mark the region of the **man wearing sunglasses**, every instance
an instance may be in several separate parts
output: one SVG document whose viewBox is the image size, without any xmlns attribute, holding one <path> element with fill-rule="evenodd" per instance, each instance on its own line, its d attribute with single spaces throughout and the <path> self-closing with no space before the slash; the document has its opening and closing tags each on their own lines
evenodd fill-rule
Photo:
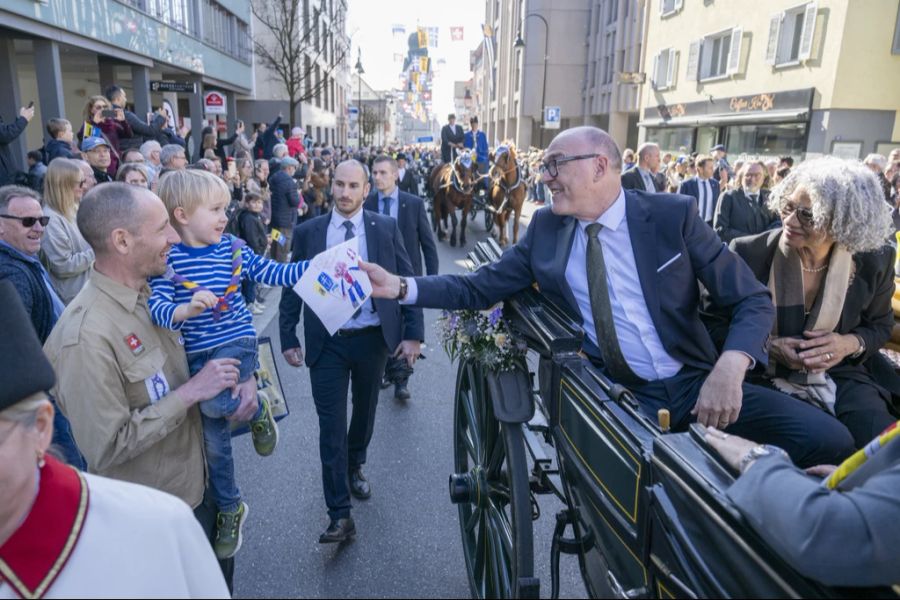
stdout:
<svg viewBox="0 0 900 600">
<path fill-rule="evenodd" d="M 18 290 L 40 340 L 44 342 L 64 309 L 64 305 L 51 284 L 48 274 L 38 259 L 43 234 L 50 217 L 43 214 L 39 195 L 33 190 L 20 186 L 0 186 L 0 280 L 9 279 Z"/>
<path fill-rule="evenodd" d="M 584 328 L 583 353 L 596 368 L 634 393 L 644 411 L 654 419 L 659 408 L 669 408 L 674 429 L 681 430 L 694 420 L 761 443 L 779 445 L 799 465 L 833 464 L 853 452 L 853 440 L 846 428 L 828 414 L 771 389 L 743 383 L 747 369 L 767 364 L 766 342 L 775 314 L 767 289 L 700 218 L 695 199 L 675 194 L 655 194 L 623 189 L 621 181 L 622 158 L 611 136 L 594 127 L 577 127 L 558 134 L 547 149 L 539 170 L 553 197 L 552 207 L 536 211 L 523 239 L 496 262 L 469 274 L 403 278 L 391 275 L 375 265 L 360 262 L 372 281 L 374 295 L 424 307 L 451 309 L 485 309 L 537 282 L 542 294 L 567 313 Z M 721 305 L 731 308 L 731 319 L 722 353 L 718 353 L 709 333 L 699 318 L 699 281 Z"/>
</svg>

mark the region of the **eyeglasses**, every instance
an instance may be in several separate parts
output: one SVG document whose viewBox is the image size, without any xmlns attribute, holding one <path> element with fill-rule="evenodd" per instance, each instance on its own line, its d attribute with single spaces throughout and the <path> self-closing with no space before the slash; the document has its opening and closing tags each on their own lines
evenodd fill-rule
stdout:
<svg viewBox="0 0 900 600">
<path fill-rule="evenodd" d="M 596 153 L 592 154 L 577 155 L 568 157 L 552 158 L 546 161 L 540 162 L 539 171 L 541 174 L 548 173 L 551 178 L 556 178 L 558 174 L 559 165 L 569 162 L 592 158 L 600 156 L 600 154 Z"/>
<path fill-rule="evenodd" d="M 812 209 L 791 205 L 793 204 L 788 204 L 781 208 L 780 213 L 783 221 L 787 219 L 792 213 L 796 213 L 797 216 L 800 223 L 803 227 L 810 227 L 813 223 L 814 216 Z"/>
<path fill-rule="evenodd" d="M 38 221 L 42 227 L 46 227 L 50 220 L 50 216 L 32 217 L 21 217 L 4 214 L 0 214 L 0 218 L 2 218 L 20 221 L 25 228 L 32 228 Z"/>
</svg>

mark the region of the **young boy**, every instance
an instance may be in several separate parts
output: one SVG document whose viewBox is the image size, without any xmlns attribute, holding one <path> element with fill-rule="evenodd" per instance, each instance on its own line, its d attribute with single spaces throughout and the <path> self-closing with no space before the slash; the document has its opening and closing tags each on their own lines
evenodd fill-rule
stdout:
<svg viewBox="0 0 900 600">
<path fill-rule="evenodd" d="M 240 360 L 240 382 L 251 378 L 257 365 L 257 341 L 251 315 L 241 295 L 241 280 L 248 279 L 276 286 L 291 286 L 299 280 L 308 262 L 281 264 L 258 256 L 240 239 L 223 234 L 227 221 L 225 214 L 230 198 L 226 184 L 213 174 L 202 170 L 183 170 L 167 173 L 160 179 L 158 192 L 167 208 L 172 223 L 183 241 L 172 248 L 168 256 L 169 271 L 165 276 L 152 279 L 149 303 L 152 318 L 158 326 L 182 331 L 191 375 L 197 373 L 210 359 L 233 358 Z M 232 557 L 240 548 L 242 527 L 248 511 L 235 481 L 229 418 L 240 405 L 240 397 L 233 397 L 233 390 L 226 390 L 214 398 L 200 403 L 203 431 L 211 490 L 218 509 L 217 532 L 214 548 L 219 559 Z M 267 401 L 260 397 L 259 407 L 251 422 L 253 443 L 258 455 L 267 456 L 274 451 L 278 438 L 278 430 Z"/>
<path fill-rule="evenodd" d="M 264 256 L 268 247 L 269 237 L 262 218 L 263 200 L 260 195 L 252 192 L 247 192 L 244 196 L 242 204 L 237 210 L 233 218 L 236 223 L 237 236 L 246 242 L 250 249 L 259 256 Z M 252 314 L 261 314 L 266 308 L 257 300 L 256 282 L 246 278 L 242 283 L 242 292 L 244 300 Z"/>
<path fill-rule="evenodd" d="M 55 158 L 59 157 L 68 158 L 76 158 L 72 144 L 74 133 L 71 124 L 68 120 L 61 118 L 51 118 L 47 124 L 46 129 L 51 139 L 45 144 L 45 152 L 47 164 Z"/>
</svg>

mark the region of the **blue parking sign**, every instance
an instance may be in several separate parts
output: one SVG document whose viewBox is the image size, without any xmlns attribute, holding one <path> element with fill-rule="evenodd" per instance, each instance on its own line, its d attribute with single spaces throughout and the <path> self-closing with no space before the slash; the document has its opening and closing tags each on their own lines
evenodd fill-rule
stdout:
<svg viewBox="0 0 900 600">
<path fill-rule="evenodd" d="M 544 110 L 544 128 L 555 129 L 559 129 L 561 121 L 561 108 L 558 106 L 547 106 Z"/>
</svg>

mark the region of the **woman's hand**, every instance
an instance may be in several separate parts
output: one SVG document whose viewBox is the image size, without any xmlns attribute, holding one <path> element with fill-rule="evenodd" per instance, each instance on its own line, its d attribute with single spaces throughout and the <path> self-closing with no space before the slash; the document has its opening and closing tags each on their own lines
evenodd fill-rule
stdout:
<svg viewBox="0 0 900 600">
<path fill-rule="evenodd" d="M 799 371 L 806 368 L 802 360 L 799 355 L 799 349 L 800 345 L 804 340 L 786 337 L 776 337 L 770 339 L 769 346 L 769 353 L 771 359 L 790 369 Z"/>
<path fill-rule="evenodd" d="M 815 331 L 805 331 L 804 334 L 808 339 L 800 341 L 798 345 L 800 358 L 805 368 L 811 373 L 821 373 L 840 363 L 844 358 L 858 350 L 860 346 L 859 339 L 854 335 L 850 334 L 844 335 L 829 331 L 817 330 Z"/>
</svg>

